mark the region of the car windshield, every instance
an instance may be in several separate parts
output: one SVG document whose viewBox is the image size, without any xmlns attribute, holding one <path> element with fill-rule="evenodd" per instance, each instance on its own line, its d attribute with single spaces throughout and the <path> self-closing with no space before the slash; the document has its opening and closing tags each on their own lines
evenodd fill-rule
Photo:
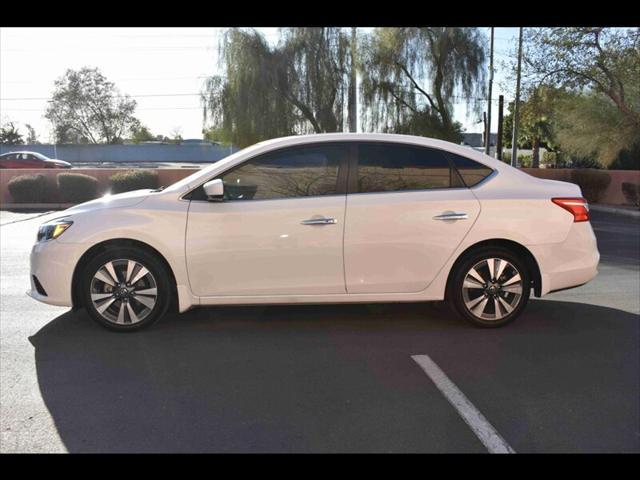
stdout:
<svg viewBox="0 0 640 480">
<path fill-rule="evenodd" d="M 45 156 L 44 155 L 37 152 L 28 152 L 32 155 L 41 160 L 49 160 L 49 158 Z"/>
</svg>

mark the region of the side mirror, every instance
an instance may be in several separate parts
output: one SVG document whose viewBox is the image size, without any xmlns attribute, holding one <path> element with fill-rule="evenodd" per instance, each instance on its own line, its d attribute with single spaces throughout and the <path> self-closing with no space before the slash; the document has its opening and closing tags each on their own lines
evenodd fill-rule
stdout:
<svg viewBox="0 0 640 480">
<path fill-rule="evenodd" d="M 204 192 L 207 196 L 209 201 L 219 201 L 223 200 L 224 194 L 224 187 L 222 179 L 213 179 L 203 185 Z"/>
</svg>

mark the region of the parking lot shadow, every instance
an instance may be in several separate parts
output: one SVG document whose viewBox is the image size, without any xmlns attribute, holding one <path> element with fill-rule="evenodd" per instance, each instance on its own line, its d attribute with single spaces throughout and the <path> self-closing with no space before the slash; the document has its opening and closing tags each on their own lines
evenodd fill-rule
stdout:
<svg viewBox="0 0 640 480">
<path fill-rule="evenodd" d="M 205 308 L 165 318 L 150 329 L 129 335 L 110 332 L 92 323 L 83 311 L 66 313 L 49 323 L 30 339 L 34 346 L 39 389 L 69 452 L 231 452 L 484 451 L 481 445 L 461 422 L 439 393 L 409 357 L 413 354 L 430 354 L 518 451 L 638 451 L 638 316 L 614 309 L 567 302 L 533 301 L 521 319 L 502 329 L 477 329 L 454 317 L 441 307 L 425 304 L 338 305 Z M 538 418 L 533 420 L 530 400 L 536 405 Z M 606 423 L 601 419 L 604 411 L 609 417 Z M 555 401 L 563 407 L 555 412 Z"/>
</svg>

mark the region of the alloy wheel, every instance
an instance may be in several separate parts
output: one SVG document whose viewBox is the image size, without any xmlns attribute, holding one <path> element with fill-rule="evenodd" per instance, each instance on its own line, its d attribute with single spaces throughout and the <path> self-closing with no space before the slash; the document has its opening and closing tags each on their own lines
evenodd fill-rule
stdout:
<svg viewBox="0 0 640 480">
<path fill-rule="evenodd" d="M 466 273 L 462 286 L 462 295 L 465 306 L 470 313 L 477 318 L 490 321 L 499 321 L 516 309 L 522 298 L 523 290 L 523 283 L 521 272 L 510 262 L 501 258 L 486 258 L 477 263 Z"/>
<path fill-rule="evenodd" d="M 107 262 L 98 269 L 91 280 L 90 295 L 93 306 L 100 316 L 109 322 L 120 325 L 136 324 L 144 320 L 151 312 L 155 306 L 158 299 L 158 287 L 155 279 L 147 267 L 135 260 L 127 259 L 118 259 Z"/>
</svg>

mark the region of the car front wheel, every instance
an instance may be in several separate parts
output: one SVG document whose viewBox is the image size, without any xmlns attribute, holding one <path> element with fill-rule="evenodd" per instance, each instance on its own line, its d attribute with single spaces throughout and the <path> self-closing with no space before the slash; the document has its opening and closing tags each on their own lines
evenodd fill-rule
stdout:
<svg viewBox="0 0 640 480">
<path fill-rule="evenodd" d="M 515 255 L 507 249 L 497 248 L 492 248 L 474 252 L 468 255 L 458 264 L 448 291 L 448 301 L 454 311 L 477 326 L 484 327 L 498 327 L 506 324 L 518 317 L 527 304 L 530 293 L 530 276 L 525 264 Z"/>
<path fill-rule="evenodd" d="M 165 314 L 169 305 L 171 290 L 166 270 L 162 263 L 154 256 L 141 249 L 130 247 L 119 247 L 109 249 L 97 255 L 85 267 L 82 282 L 84 303 L 88 313 L 93 319 L 106 328 L 119 331 L 133 331 L 149 326 Z"/>
</svg>

